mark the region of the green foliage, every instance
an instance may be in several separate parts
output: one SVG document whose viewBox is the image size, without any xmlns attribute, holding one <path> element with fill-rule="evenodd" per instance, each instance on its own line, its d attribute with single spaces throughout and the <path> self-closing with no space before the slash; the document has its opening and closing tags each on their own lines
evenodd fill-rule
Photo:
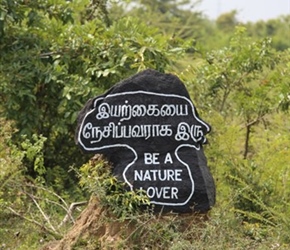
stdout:
<svg viewBox="0 0 290 250">
<path fill-rule="evenodd" d="M 224 113 L 237 112 L 247 117 L 254 113 L 263 113 L 267 111 L 271 105 L 268 100 L 271 93 L 272 83 L 264 82 L 268 75 L 268 70 L 276 66 L 278 60 L 277 56 L 275 57 L 274 52 L 271 48 L 271 40 L 266 39 L 256 42 L 251 41 L 247 36 L 243 27 L 238 27 L 235 34 L 231 39 L 228 47 L 206 54 L 206 60 L 196 68 L 192 69 L 197 76 L 193 86 L 188 86 L 191 88 L 198 87 L 207 89 L 199 89 L 195 92 L 194 100 L 209 105 L 207 108 L 215 109 L 219 112 Z M 201 96 L 198 96 L 199 92 L 205 94 L 206 99 L 200 100 Z M 226 103 L 230 100 L 230 104 Z"/>
<path fill-rule="evenodd" d="M 102 205 L 106 206 L 111 211 L 119 218 L 123 220 L 131 216 L 140 212 L 140 208 L 146 205 L 149 205 L 149 199 L 146 194 L 146 193 L 141 190 L 133 191 L 135 190 L 128 190 L 125 183 L 120 181 L 114 176 L 112 174 L 111 170 L 112 166 L 107 162 L 103 159 L 96 159 L 96 156 L 94 159 L 83 165 L 80 169 L 80 185 L 87 190 L 91 194 L 97 196 L 100 201 Z"/>
<path fill-rule="evenodd" d="M 43 179 L 45 172 L 46 174 L 46 169 L 44 165 L 44 158 L 43 151 L 44 143 L 46 140 L 46 138 L 42 136 L 38 136 L 34 134 L 33 133 L 32 138 L 31 137 L 32 142 L 24 135 L 22 139 L 21 148 L 24 153 L 24 158 L 23 162 L 27 161 L 26 165 L 33 165 L 33 169 L 37 175 L 37 181 L 41 181 L 41 179 Z"/>
<path fill-rule="evenodd" d="M 290 23 L 290 17 L 289 15 L 287 16 L 281 16 L 280 18 L 268 20 L 266 21 L 260 21 L 256 23 L 251 23 L 247 24 L 247 27 L 249 35 L 260 38 L 267 37 L 271 37 L 273 41 L 273 45 L 276 49 L 280 51 L 284 51 L 288 49 L 290 45 L 289 37 L 287 37 L 289 27 Z"/>
<path fill-rule="evenodd" d="M 221 15 L 217 20 L 209 20 L 192 8 L 180 8 L 185 1 L 131 1 L 123 2 L 100 0 L 69 1 L 61 0 L 14 1 L 2 0 L 0 4 L 0 214 L 0 248 L 21 249 L 38 249 L 41 241 L 59 238 L 74 221 L 72 204 L 82 205 L 83 193 L 96 195 L 116 216 L 116 221 L 129 221 L 136 225 L 136 230 L 119 241 L 120 248 L 130 246 L 135 249 L 289 249 L 290 222 L 289 137 L 290 77 L 289 16 L 235 27 L 238 22 L 235 11 Z M 107 162 L 93 160 L 85 164 L 89 157 L 81 154 L 73 142 L 77 114 L 86 101 L 110 88 L 113 84 L 146 68 L 153 68 L 163 72 L 168 71 L 179 74 L 184 81 L 201 116 L 212 125 L 213 131 L 209 135 L 209 144 L 205 148 L 211 170 L 216 181 L 218 202 L 212 211 L 210 219 L 201 225 L 192 223 L 184 229 L 181 217 L 173 215 L 167 219 L 148 213 L 139 213 L 138 208 L 149 201 L 143 193 L 126 192 L 126 187 L 111 175 L 111 170 Z M 82 165 L 80 172 L 81 191 L 77 184 L 79 180 L 71 169 Z M 79 249 L 86 247 L 86 242 L 80 242 Z M 92 245 L 96 246 L 100 243 L 97 238 Z"/>
<path fill-rule="evenodd" d="M 230 32 L 234 31 L 235 27 L 238 25 L 238 21 L 236 17 L 237 13 L 237 11 L 236 10 L 230 11 L 232 12 L 222 14 L 217 18 L 216 23 L 219 29 L 225 32 Z"/>
<path fill-rule="evenodd" d="M 205 60 L 197 67 L 189 68 L 189 72 L 193 71 L 196 76 L 188 86 L 194 95 L 193 99 L 202 104 L 201 108 L 211 112 L 214 110 L 224 116 L 224 119 L 232 119 L 237 116 L 245 126 L 244 158 L 247 158 L 250 152 L 250 139 L 252 132 L 252 128 L 259 123 L 266 124 L 266 116 L 275 111 L 279 105 L 279 97 L 281 83 L 280 81 L 283 75 L 279 67 L 283 60 L 279 54 L 272 48 L 270 39 L 265 39 L 258 41 L 251 41 L 247 35 L 244 27 L 237 27 L 236 32 L 230 41 L 228 46 L 220 50 L 207 54 Z"/>
<path fill-rule="evenodd" d="M 187 0 L 180 0 L 176 1 L 168 0 L 163 1 L 155 0 L 136 0 L 134 5 L 130 9 L 128 14 L 136 16 L 148 21 L 147 22 L 151 26 L 158 27 L 163 34 L 171 37 L 171 40 L 186 39 L 186 38 L 193 39 L 200 37 L 202 31 L 199 30 L 199 29 L 204 21 L 200 12 L 193 9 L 197 3 L 192 3 Z"/>
<path fill-rule="evenodd" d="M 41 241 L 55 239 L 60 237 L 70 222 L 74 222 L 73 215 L 73 211 L 69 203 L 70 202 L 69 195 L 65 196 L 65 192 L 62 192 L 62 196 L 58 195 L 52 188 L 44 185 L 44 176 L 46 169 L 43 163 L 43 145 L 45 141 L 44 137 L 33 135 L 31 142 L 27 137 L 23 137 L 21 143 L 21 149 L 13 144 L 12 137 L 13 129 L 12 123 L 1 118 L 0 121 L 0 214 L 0 228 L 1 247 L 13 248 L 20 246 L 24 249 L 37 249 Z M 37 176 L 33 179 L 27 174 L 27 170 L 24 163 L 29 162 L 34 166 Z M 38 233 L 34 234 L 26 233 L 30 231 Z M 18 237 L 16 242 L 14 237 Z"/>
<path fill-rule="evenodd" d="M 288 209 L 289 205 L 289 188 L 285 186 L 289 181 L 288 166 L 289 160 L 289 136 L 287 132 L 290 126 L 285 124 L 288 118 L 286 113 L 276 113 L 280 109 L 288 111 L 289 80 L 288 69 L 289 54 L 287 50 L 282 54 L 274 49 L 270 39 L 266 38 L 258 41 L 254 41 L 248 37 L 246 30 L 239 26 L 226 47 L 209 53 L 206 57 L 184 71 L 182 76 L 187 82 L 187 86 L 197 106 L 202 112 L 202 117 L 212 125 L 213 131 L 209 136 L 210 146 L 205 148 L 212 171 L 217 181 L 218 193 L 219 197 L 225 196 L 229 198 L 228 202 L 235 212 L 244 221 L 245 225 L 256 225 L 260 228 L 268 227 L 281 228 L 279 238 L 285 242 L 289 242 L 289 237 L 284 233 L 289 231 Z M 264 238 L 263 232 L 256 237 Z"/>
<path fill-rule="evenodd" d="M 277 73 L 273 75 L 273 79 L 280 82 L 279 86 L 280 88 L 280 92 L 279 99 L 280 97 L 279 105 L 279 109 L 285 112 L 289 111 L 290 107 L 290 62 L 289 64 L 290 56 L 290 49 L 289 49 L 283 53 L 282 61 L 280 66 L 278 68 Z"/>
<path fill-rule="evenodd" d="M 22 166 L 21 162 L 26 153 L 18 151 L 16 147 L 11 144 L 11 136 L 13 131 L 11 122 L 8 122 L 0 118 L 0 184 L 0 208 L 7 204 L 11 201 L 18 201 L 17 196 L 13 189 L 11 191 L 11 182 L 18 179 L 19 181 L 23 181 L 22 173 L 26 170 Z"/>
</svg>

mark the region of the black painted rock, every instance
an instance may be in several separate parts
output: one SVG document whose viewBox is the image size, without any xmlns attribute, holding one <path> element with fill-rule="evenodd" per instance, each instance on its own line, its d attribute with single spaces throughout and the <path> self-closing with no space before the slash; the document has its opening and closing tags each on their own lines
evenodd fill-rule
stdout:
<svg viewBox="0 0 290 250">
<path fill-rule="evenodd" d="M 215 203 L 215 185 L 211 174 L 207 166 L 207 162 L 202 147 L 206 140 L 205 135 L 210 131 L 210 127 L 207 123 L 200 119 L 196 110 L 183 83 L 176 76 L 169 74 L 163 74 L 153 70 L 146 70 L 118 83 L 105 93 L 93 99 L 89 100 L 80 113 L 78 119 L 78 126 L 76 136 L 77 143 L 83 151 L 87 152 L 104 154 L 113 164 L 113 174 L 125 182 L 129 188 L 145 190 L 156 211 L 187 213 L 195 211 L 204 212 L 208 211 Z"/>
</svg>

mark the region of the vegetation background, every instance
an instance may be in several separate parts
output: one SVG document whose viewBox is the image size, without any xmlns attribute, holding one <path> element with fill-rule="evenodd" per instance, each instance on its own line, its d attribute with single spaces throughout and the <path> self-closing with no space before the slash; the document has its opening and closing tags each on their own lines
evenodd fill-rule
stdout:
<svg viewBox="0 0 290 250">
<path fill-rule="evenodd" d="M 0 0 L 0 249 L 38 249 L 51 240 L 60 239 L 71 226 L 91 195 L 99 196 L 102 205 L 113 211 L 116 220 L 131 220 L 140 223 L 141 233 L 129 236 L 142 239 L 131 242 L 131 249 L 290 249 L 290 132 L 289 112 L 290 98 L 290 15 L 267 21 L 240 23 L 236 11 L 222 14 L 215 20 L 209 20 L 186 1 L 160 0 L 129 0 L 125 1 L 103 0 Z M 103 167 L 107 164 L 102 160 L 92 164 L 91 155 L 83 155 L 74 144 L 74 134 L 77 114 L 87 100 L 102 93 L 117 82 L 146 68 L 173 73 L 183 80 L 202 118 L 212 126 L 213 130 L 208 137 L 209 143 L 205 148 L 209 166 L 216 182 L 217 190 L 217 205 L 211 210 L 210 219 L 201 226 L 193 224 L 183 232 L 173 229 L 179 219 L 163 222 L 159 220 L 154 224 L 149 214 L 140 215 L 136 212 L 138 205 L 147 199 L 140 194 L 123 194 L 120 185 Z M 97 249 L 98 242 L 79 242 L 74 249 Z M 124 247 L 131 240 L 127 237 L 122 242 Z M 114 185 L 116 192 L 108 193 Z"/>
</svg>

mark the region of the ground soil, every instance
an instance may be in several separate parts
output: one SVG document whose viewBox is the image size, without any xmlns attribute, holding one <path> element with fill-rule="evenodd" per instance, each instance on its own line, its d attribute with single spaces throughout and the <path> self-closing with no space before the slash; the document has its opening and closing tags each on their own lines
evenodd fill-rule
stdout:
<svg viewBox="0 0 290 250">
<path fill-rule="evenodd" d="M 43 250 L 83 250 L 81 249 L 90 250 L 113 250 L 117 249 L 128 250 L 134 245 L 134 246 L 138 245 L 138 241 L 142 241 L 142 237 L 135 238 L 131 235 L 138 234 L 138 230 L 142 227 L 133 220 L 128 221 L 124 220 L 120 221 L 114 215 L 110 213 L 108 209 L 101 205 L 99 201 L 96 197 L 92 196 L 87 206 L 80 215 L 72 227 L 64 236 L 61 240 L 50 242 L 40 249 Z M 150 218 L 145 222 L 147 225 L 151 223 L 167 225 L 170 220 L 174 224 L 178 224 L 178 232 L 184 232 L 194 224 L 203 224 L 206 219 L 207 221 L 207 215 L 185 214 L 167 214 L 163 215 L 158 215 Z"/>
</svg>

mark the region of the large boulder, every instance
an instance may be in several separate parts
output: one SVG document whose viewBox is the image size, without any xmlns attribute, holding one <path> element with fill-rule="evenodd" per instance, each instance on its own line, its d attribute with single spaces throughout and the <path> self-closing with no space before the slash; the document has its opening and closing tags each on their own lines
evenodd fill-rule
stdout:
<svg viewBox="0 0 290 250">
<path fill-rule="evenodd" d="M 141 189 L 145 191 L 156 211 L 184 213 L 193 212 L 207 212 L 215 204 L 215 185 L 207 164 L 203 149 L 203 145 L 206 141 L 205 135 L 210 132 L 210 126 L 200 118 L 196 109 L 184 85 L 179 78 L 171 74 L 165 74 L 152 70 L 146 70 L 116 84 L 107 92 L 88 101 L 80 113 L 78 119 L 78 125 L 76 135 L 76 142 L 84 152 L 102 154 L 113 164 L 113 174 L 127 184 L 128 190 Z"/>
</svg>

